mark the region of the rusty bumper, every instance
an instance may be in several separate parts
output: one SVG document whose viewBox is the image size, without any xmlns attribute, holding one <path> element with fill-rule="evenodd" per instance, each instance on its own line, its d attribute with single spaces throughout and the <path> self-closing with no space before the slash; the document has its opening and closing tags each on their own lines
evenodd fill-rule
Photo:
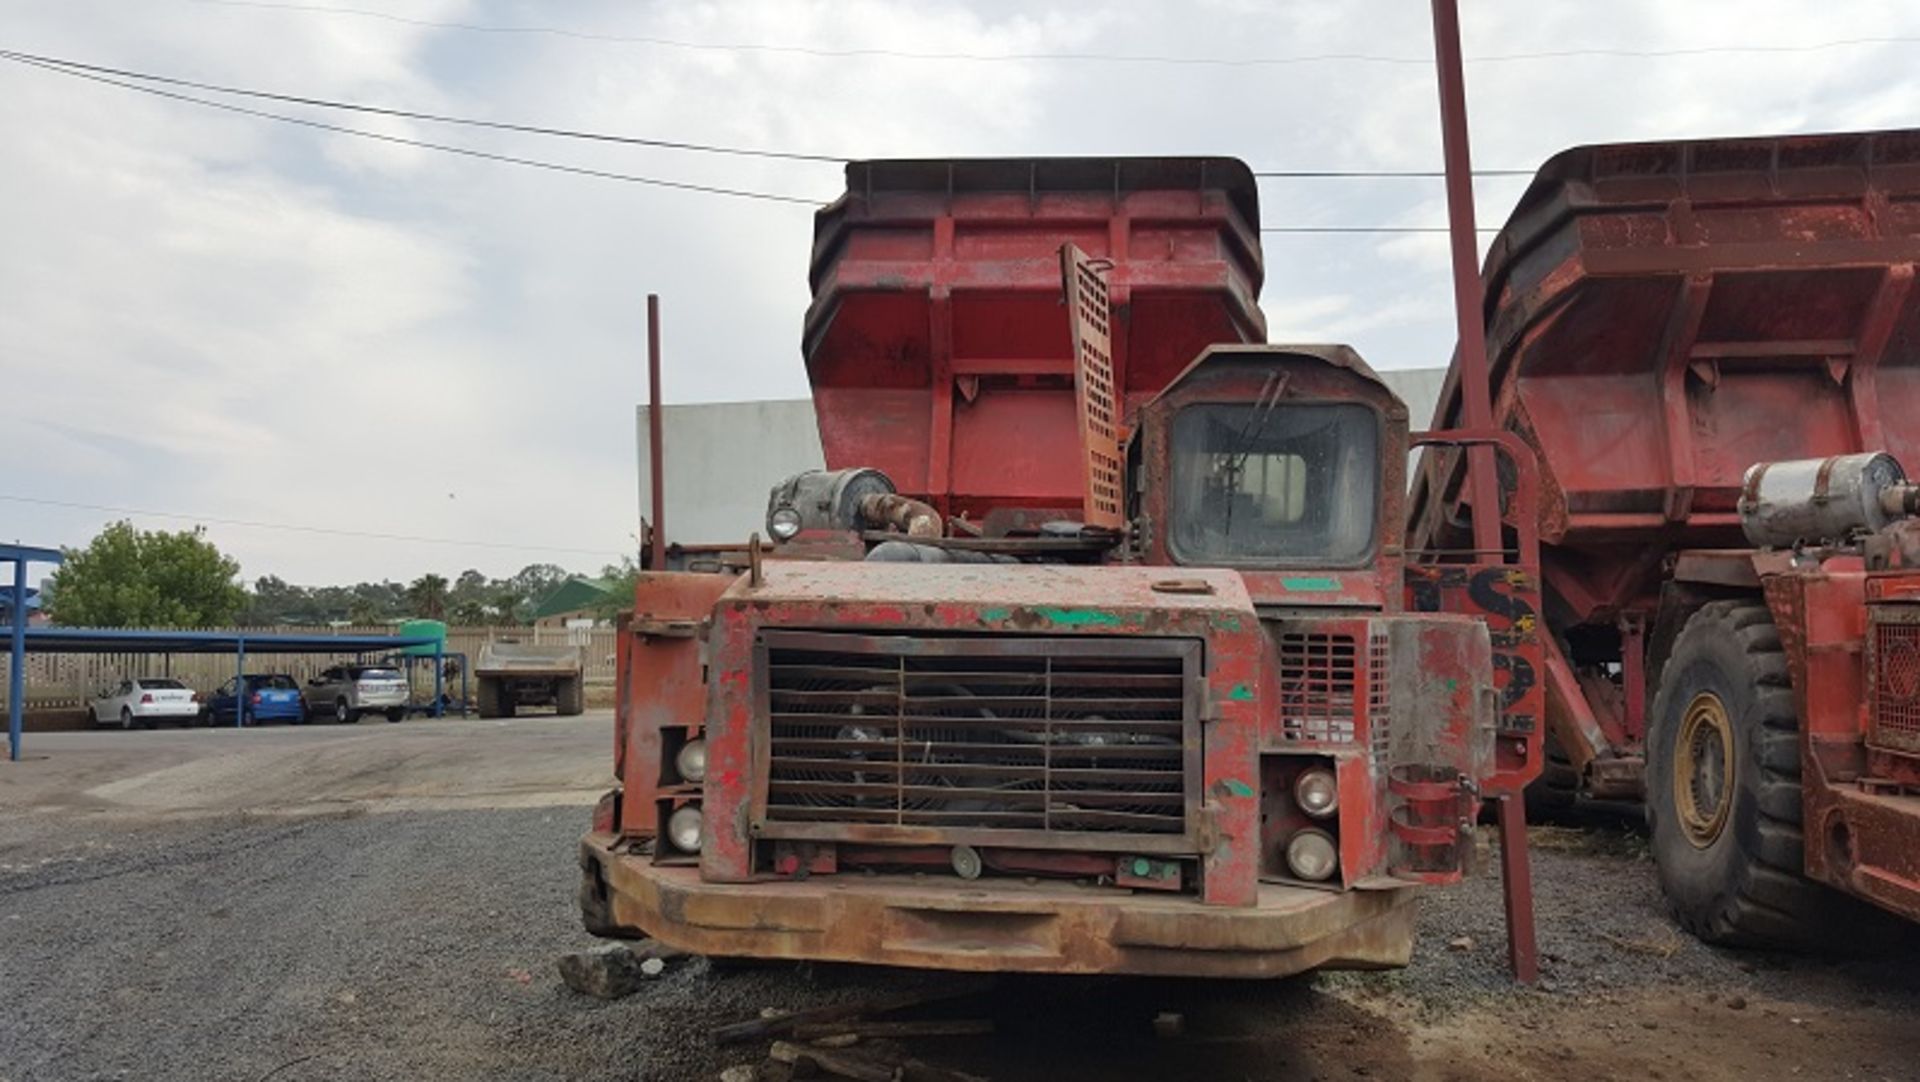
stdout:
<svg viewBox="0 0 1920 1082">
<path fill-rule="evenodd" d="M 743 884 L 704 883 L 695 867 L 658 867 L 646 856 L 614 852 L 615 836 L 593 832 L 581 840 L 582 902 L 590 929 L 604 935 L 647 935 L 689 951 L 716 956 L 824 960 L 952 970 L 1272 978 L 1322 968 L 1386 968 L 1406 965 L 1411 952 L 1415 911 L 1412 888 L 1337 892 L 1263 884 L 1253 907 L 1205 906 L 1191 898 L 1049 882 L 994 880 L 989 884 L 898 876 L 832 876 Z"/>
</svg>

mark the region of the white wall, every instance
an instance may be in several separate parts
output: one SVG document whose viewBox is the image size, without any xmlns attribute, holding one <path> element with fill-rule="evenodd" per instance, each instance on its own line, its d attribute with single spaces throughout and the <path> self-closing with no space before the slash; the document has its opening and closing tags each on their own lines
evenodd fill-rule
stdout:
<svg viewBox="0 0 1920 1082">
<path fill-rule="evenodd" d="M 682 544 L 743 543 L 752 532 L 762 532 L 770 487 L 795 472 L 825 466 L 811 399 L 664 406 L 663 411 L 666 537 Z M 638 505 L 640 519 L 651 518 L 649 419 L 645 405 L 637 407 Z"/>
<path fill-rule="evenodd" d="M 664 406 L 666 519 L 668 540 L 685 544 L 743 543 L 751 532 L 762 532 L 769 488 L 792 473 L 825 465 L 811 400 L 797 399 Z M 1379 374 L 1408 405 L 1410 424 L 1416 431 L 1425 428 L 1434 411 L 1446 369 L 1426 368 L 1388 371 Z M 648 417 L 645 405 L 637 408 L 636 432 L 639 470 L 638 505 L 641 518 L 650 516 Z"/>
</svg>

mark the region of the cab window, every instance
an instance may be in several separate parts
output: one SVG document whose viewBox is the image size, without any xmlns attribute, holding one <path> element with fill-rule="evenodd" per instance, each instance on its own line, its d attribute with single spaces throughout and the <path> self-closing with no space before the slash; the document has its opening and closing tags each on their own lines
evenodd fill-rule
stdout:
<svg viewBox="0 0 1920 1082">
<path fill-rule="evenodd" d="M 1358 403 L 1286 403 L 1273 407 L 1244 404 L 1204 404 L 1185 407 L 1173 419 L 1170 544 L 1176 558 L 1189 564 L 1353 566 L 1372 555 L 1379 497 L 1379 424 L 1377 412 Z"/>
</svg>

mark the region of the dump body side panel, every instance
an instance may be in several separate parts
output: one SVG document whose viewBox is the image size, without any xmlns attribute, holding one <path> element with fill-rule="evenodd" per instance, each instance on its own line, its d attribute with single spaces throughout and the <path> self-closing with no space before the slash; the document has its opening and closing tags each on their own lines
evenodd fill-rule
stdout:
<svg viewBox="0 0 1920 1082">
<path fill-rule="evenodd" d="M 1920 468 L 1920 298 L 1911 287 L 1920 252 L 1920 132 L 1887 132 L 1582 147 L 1559 154 L 1543 167 L 1489 252 L 1487 318 L 1497 421 L 1535 446 L 1544 475 L 1539 525 L 1555 624 L 1608 623 L 1623 611 L 1652 609 L 1666 555 L 1678 549 L 1741 546 L 1736 505 L 1745 468 L 1757 462 L 1883 449 Z M 1412 519 L 1416 535 L 1456 532 L 1460 491 L 1458 470 L 1438 484 L 1416 489 Z M 1434 427 L 1459 423 L 1458 380 L 1449 376 Z"/>
<path fill-rule="evenodd" d="M 1112 368 L 1122 416 L 1160 390 L 1208 344 L 1265 340 L 1265 321 L 1255 301 L 1262 279 L 1256 188 L 1246 165 L 1231 159 L 1034 159 L 1030 160 L 855 162 L 848 167 L 848 194 L 817 214 L 811 276 L 814 299 L 806 317 L 803 345 L 828 468 L 871 466 L 885 471 L 903 492 L 928 500 L 943 512 L 980 518 L 996 507 L 1078 510 L 1082 492 L 1067 310 L 1061 306 L 1060 246 L 1068 242 L 1111 264 Z"/>
</svg>

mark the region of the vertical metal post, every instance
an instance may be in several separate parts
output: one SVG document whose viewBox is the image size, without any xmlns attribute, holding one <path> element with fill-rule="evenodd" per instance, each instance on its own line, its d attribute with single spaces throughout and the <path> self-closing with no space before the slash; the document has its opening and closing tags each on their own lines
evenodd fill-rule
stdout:
<svg viewBox="0 0 1920 1082">
<path fill-rule="evenodd" d="M 657 294 L 648 294 L 647 301 L 648 364 L 649 398 L 648 405 L 649 427 L 649 457 L 651 509 L 649 567 L 656 572 L 666 570 L 666 543 L 664 524 L 663 411 L 662 407 L 659 299 Z"/>
<path fill-rule="evenodd" d="M 1464 80 L 1456 0 L 1432 0 L 1457 332 L 1457 366 L 1465 427 L 1483 430 L 1493 427 L 1487 350 L 1484 329 L 1484 296 L 1479 270 Z M 1474 546 L 1486 558 L 1499 555 L 1503 547 L 1495 452 L 1491 445 L 1474 445 L 1468 449 L 1468 494 L 1472 507 Z"/>
<path fill-rule="evenodd" d="M 436 640 L 434 659 L 433 704 L 432 717 L 439 718 L 444 716 L 444 640 Z"/>
<path fill-rule="evenodd" d="M 1510 968 L 1516 980 L 1523 984 L 1533 984 L 1538 978 L 1538 954 L 1532 905 L 1533 895 L 1529 855 L 1527 850 L 1524 799 L 1518 792 L 1496 797 L 1501 845 L 1501 868 L 1505 914 L 1508 931 Z"/>
<path fill-rule="evenodd" d="M 20 760 L 23 723 L 25 684 L 25 646 L 27 559 L 14 559 L 13 593 L 11 602 L 10 659 L 8 690 L 8 731 L 9 759 L 14 762 Z"/>
<path fill-rule="evenodd" d="M 1646 730 L 1645 622 L 1637 613 L 1620 618 L 1620 624 L 1624 710 L 1623 726 L 1629 739 L 1637 742 L 1644 738 Z"/>
<path fill-rule="evenodd" d="M 1493 428 L 1489 365 L 1484 329 L 1484 300 L 1478 257 L 1463 66 L 1457 0 L 1431 0 L 1457 326 L 1457 369 L 1465 426 L 1482 431 Z M 1497 797 L 1503 887 L 1510 965 L 1516 980 L 1530 984 L 1539 976 L 1530 868 L 1523 800 L 1516 794 Z M 1478 560 L 1500 560 L 1504 551 L 1495 451 L 1491 445 L 1475 445 L 1467 450 L 1467 495 L 1472 507 L 1473 541 Z"/>
<path fill-rule="evenodd" d="M 245 673 L 246 651 L 244 635 L 236 638 L 237 648 L 237 662 L 234 706 L 236 715 L 235 720 L 235 727 L 240 728 L 244 726 L 246 695 Z"/>
</svg>

